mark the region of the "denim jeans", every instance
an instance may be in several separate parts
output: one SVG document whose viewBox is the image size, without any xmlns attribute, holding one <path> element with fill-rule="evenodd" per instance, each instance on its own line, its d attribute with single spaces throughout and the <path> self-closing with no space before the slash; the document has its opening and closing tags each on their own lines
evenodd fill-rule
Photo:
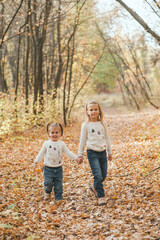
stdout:
<svg viewBox="0 0 160 240">
<path fill-rule="evenodd" d="M 62 178 L 63 180 L 63 170 L 61 166 L 59 167 L 49 167 L 45 166 L 44 169 L 44 189 L 46 193 L 50 194 L 52 191 L 53 185 L 54 187 L 54 191 L 55 201 L 60 200 L 64 197 L 62 197 L 63 191 Z"/>
<path fill-rule="evenodd" d="M 105 195 L 103 186 L 103 182 L 105 179 L 107 175 L 107 158 L 106 151 L 99 152 L 95 151 L 89 149 L 88 151 L 87 149 L 87 155 L 92 172 L 92 173 L 94 177 L 94 183 L 93 185 L 98 194 L 98 198 L 104 197 Z"/>
</svg>

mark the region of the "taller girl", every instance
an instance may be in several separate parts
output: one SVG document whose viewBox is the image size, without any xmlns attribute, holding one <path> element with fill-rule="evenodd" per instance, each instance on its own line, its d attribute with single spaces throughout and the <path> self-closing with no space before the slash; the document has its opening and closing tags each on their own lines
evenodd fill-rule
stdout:
<svg viewBox="0 0 160 240">
<path fill-rule="evenodd" d="M 87 150 L 87 155 L 92 172 L 94 178 L 94 182 L 92 187 L 91 185 L 90 188 L 98 199 L 98 205 L 102 205 L 106 203 L 104 190 L 103 183 L 107 175 L 107 155 L 108 153 L 108 160 L 111 161 L 112 159 L 110 142 L 107 128 L 107 124 L 103 119 L 103 113 L 99 103 L 97 101 L 94 100 L 90 101 L 86 104 L 86 114 L 88 118 L 87 122 L 82 123 L 80 141 L 78 153 L 79 158 L 78 159 L 79 163 L 83 161 L 83 155 L 85 146 L 86 144 Z M 106 152 L 107 149 L 107 153 Z"/>
</svg>

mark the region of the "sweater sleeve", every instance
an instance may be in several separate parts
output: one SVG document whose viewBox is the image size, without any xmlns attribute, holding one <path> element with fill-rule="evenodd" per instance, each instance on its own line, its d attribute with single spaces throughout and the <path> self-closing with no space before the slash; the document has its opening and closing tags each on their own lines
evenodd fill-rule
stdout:
<svg viewBox="0 0 160 240">
<path fill-rule="evenodd" d="M 76 160 L 78 156 L 69 150 L 65 143 L 63 141 L 63 151 L 66 156 L 74 160 Z"/>
<path fill-rule="evenodd" d="M 35 162 L 40 162 L 43 158 L 46 152 L 46 142 L 45 142 L 42 147 L 35 160 Z"/>
<path fill-rule="evenodd" d="M 87 136 L 87 128 L 86 123 L 83 123 L 81 128 L 80 143 L 79 145 L 78 156 L 83 156 L 84 150 L 85 144 L 86 146 Z"/>
<path fill-rule="evenodd" d="M 110 154 L 111 154 L 111 147 L 110 140 L 108 132 L 108 127 L 106 121 L 105 124 L 105 138 L 107 146 L 107 153 Z"/>
</svg>

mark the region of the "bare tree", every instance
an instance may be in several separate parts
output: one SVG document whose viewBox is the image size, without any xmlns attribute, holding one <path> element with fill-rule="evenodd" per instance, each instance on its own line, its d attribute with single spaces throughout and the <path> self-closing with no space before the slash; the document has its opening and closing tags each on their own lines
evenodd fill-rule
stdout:
<svg viewBox="0 0 160 240">
<path fill-rule="evenodd" d="M 139 105 L 137 97 L 139 92 L 137 92 L 138 86 L 142 97 L 150 103 L 153 107 L 158 108 L 152 101 L 150 97 L 150 93 L 152 94 L 150 85 L 149 84 L 147 79 L 144 75 L 140 65 L 137 59 L 136 54 L 133 50 L 133 44 L 132 47 L 130 42 L 129 47 L 130 58 L 133 60 L 133 65 L 130 64 L 127 59 L 122 48 L 119 43 L 119 39 L 117 42 L 116 38 L 112 39 L 110 42 L 110 38 L 106 38 L 104 34 L 97 24 L 97 27 L 103 40 L 106 44 L 106 47 L 109 53 L 112 57 L 121 77 L 118 80 L 122 91 L 122 87 L 123 85 L 129 98 L 130 104 L 132 104 L 131 99 L 133 100 L 138 110 L 140 109 L 140 105 Z"/>
<path fill-rule="evenodd" d="M 7 90 L 7 86 L 4 76 L 4 65 L 2 60 L 3 44 L 6 36 L 15 18 L 22 6 L 24 0 L 21 0 L 18 7 L 13 15 L 6 28 L 5 29 L 4 12 L 4 8 L 5 6 L 2 0 L 0 2 L 1 19 L 0 22 L 0 90 L 2 91 Z"/>
<path fill-rule="evenodd" d="M 42 65 L 43 61 L 43 47 L 46 37 L 46 35 L 48 20 L 51 8 L 51 4 L 52 4 L 51 0 L 46 0 L 45 3 L 44 8 L 42 8 L 41 13 L 40 12 L 38 17 L 38 4 L 37 0 L 34 0 L 33 6 L 33 10 L 34 14 L 32 14 L 32 18 L 30 20 L 31 30 L 34 46 L 34 103 L 33 101 L 34 108 L 33 110 L 35 115 L 37 112 L 36 106 L 38 98 L 38 90 L 39 92 L 39 104 L 40 108 L 39 111 L 43 110 L 44 99 L 43 94 L 43 69 Z"/>
<path fill-rule="evenodd" d="M 62 28 L 61 23 L 62 25 L 61 20 L 61 14 L 62 16 L 61 7 L 62 3 L 61 0 L 59 0 L 58 3 L 58 7 L 57 24 L 57 37 L 58 53 L 58 66 L 56 75 L 54 83 L 54 91 L 53 98 L 54 100 L 57 96 L 57 89 L 60 83 L 62 71 L 63 64 L 62 57 L 62 48 L 61 44 L 62 40 L 61 35 L 61 26 Z"/>
<path fill-rule="evenodd" d="M 86 1 L 83 2 L 80 8 L 78 8 L 78 4 L 79 2 L 77 0 L 77 14 L 74 20 L 74 24 L 72 32 L 67 42 L 67 59 L 65 71 L 65 78 L 63 92 L 63 114 L 64 124 L 67 125 L 67 115 L 70 103 L 70 99 L 71 85 L 72 80 L 73 62 L 74 62 L 73 59 L 75 51 L 75 46 L 76 32 L 79 25 L 80 13 L 84 6 Z M 66 90 L 67 84 L 68 86 L 68 93 L 66 98 Z M 68 84 L 67 83 L 68 81 Z"/>
<path fill-rule="evenodd" d="M 31 13 L 31 0 L 28 0 L 28 9 L 27 14 L 26 27 L 27 37 L 26 42 L 27 40 L 26 52 L 25 63 L 26 61 L 25 74 L 25 85 L 26 101 L 26 113 L 28 113 L 29 98 L 29 94 L 28 90 L 29 86 L 29 62 L 30 46 L 30 30 L 29 26 Z"/>
</svg>

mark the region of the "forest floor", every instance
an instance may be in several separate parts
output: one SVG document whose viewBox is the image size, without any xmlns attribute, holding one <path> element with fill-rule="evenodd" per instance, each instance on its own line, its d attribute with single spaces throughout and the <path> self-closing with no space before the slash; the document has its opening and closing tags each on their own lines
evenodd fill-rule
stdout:
<svg viewBox="0 0 160 240">
<path fill-rule="evenodd" d="M 30 240 L 39 239 L 52 240 L 50 239 L 60 240 L 64 239 L 69 240 L 86 239 L 93 240 L 99 239 L 106 240 L 131 240 L 156 240 L 160 239 L 160 133 L 160 111 L 156 111 L 124 114 L 109 114 L 105 117 L 108 123 L 112 146 L 113 156 L 113 161 L 108 164 L 108 175 L 104 183 L 107 204 L 103 206 L 98 206 L 94 195 L 90 192 L 89 185 L 92 184 L 92 175 L 86 156 L 84 162 L 80 165 L 64 156 L 64 199 L 61 205 L 57 206 L 54 201 L 53 194 L 50 201 L 43 200 L 43 172 L 41 171 L 42 163 L 39 165 L 40 167 L 35 174 L 32 169 L 34 159 L 42 146 L 43 142 L 48 138 L 44 128 L 35 128 L 18 134 L 18 133 L 1 140 L 1 147 L 0 156 L 1 160 L 0 181 L 0 216 L 1 220 L 0 227 L 0 239 L 23 239 Z M 66 143 L 69 149 L 76 153 L 78 149 L 81 122 L 79 121 L 71 124 L 64 129 L 64 134 L 63 139 Z"/>
</svg>

